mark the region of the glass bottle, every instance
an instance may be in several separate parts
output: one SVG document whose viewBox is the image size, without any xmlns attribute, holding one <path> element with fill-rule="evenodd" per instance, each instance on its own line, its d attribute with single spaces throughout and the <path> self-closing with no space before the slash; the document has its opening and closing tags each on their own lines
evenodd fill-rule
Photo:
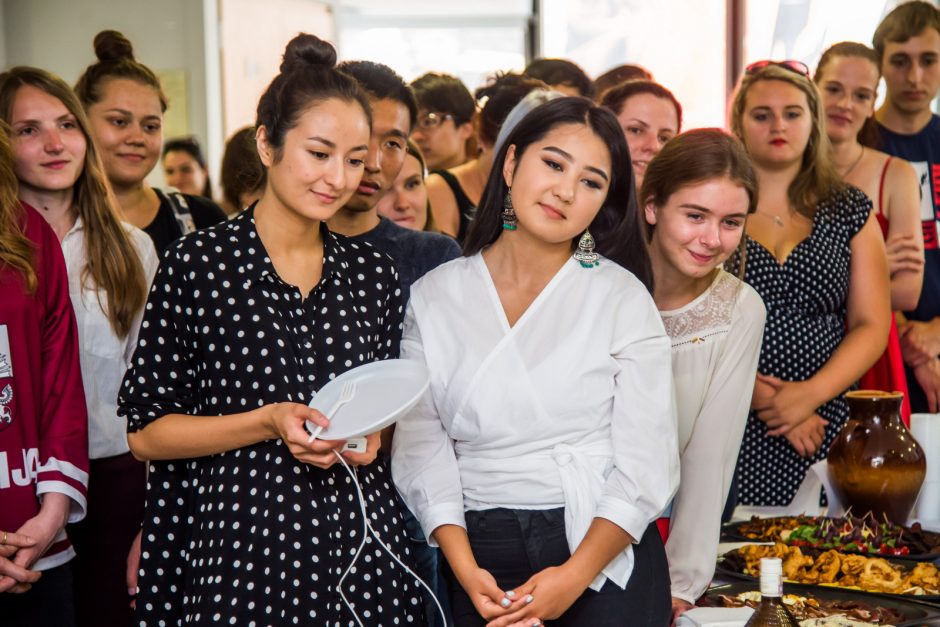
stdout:
<svg viewBox="0 0 940 627">
<path fill-rule="evenodd" d="M 780 558 L 761 558 L 760 577 L 761 602 L 744 627 L 799 627 L 799 623 L 788 610 L 785 606 L 782 599 L 782 563 Z"/>
</svg>

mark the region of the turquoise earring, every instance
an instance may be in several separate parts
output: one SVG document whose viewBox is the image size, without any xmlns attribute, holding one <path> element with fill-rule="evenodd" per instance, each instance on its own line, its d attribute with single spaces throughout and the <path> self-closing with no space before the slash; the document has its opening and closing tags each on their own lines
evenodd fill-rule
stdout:
<svg viewBox="0 0 940 627">
<path fill-rule="evenodd" d="M 502 224 L 502 229 L 509 231 L 513 231 L 517 229 L 518 221 L 513 206 L 511 196 L 511 187 L 505 195 L 503 205 L 503 211 L 501 212 Z"/>
</svg>

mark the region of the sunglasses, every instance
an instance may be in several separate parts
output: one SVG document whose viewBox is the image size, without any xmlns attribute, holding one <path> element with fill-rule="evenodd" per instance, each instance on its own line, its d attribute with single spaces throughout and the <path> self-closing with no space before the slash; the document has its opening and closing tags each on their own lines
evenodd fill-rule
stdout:
<svg viewBox="0 0 940 627">
<path fill-rule="evenodd" d="M 762 60 L 749 64 L 745 69 L 745 75 L 751 75 L 757 73 L 765 68 L 769 66 L 779 67 L 797 74 L 808 78 L 810 74 L 808 66 L 800 61 L 794 60 L 775 61 L 771 60 Z"/>
</svg>

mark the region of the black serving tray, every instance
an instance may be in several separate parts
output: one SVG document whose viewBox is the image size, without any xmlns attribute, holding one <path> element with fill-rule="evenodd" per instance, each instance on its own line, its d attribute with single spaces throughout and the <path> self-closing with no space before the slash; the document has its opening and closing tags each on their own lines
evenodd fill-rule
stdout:
<svg viewBox="0 0 940 627">
<path fill-rule="evenodd" d="M 783 585 L 806 590 L 833 590 L 841 592 L 861 594 L 869 598 L 873 597 L 895 599 L 902 599 L 906 601 L 929 604 L 940 609 L 940 595 L 931 595 L 895 594 L 869 591 L 853 588 L 845 588 L 835 585 L 808 584 L 785 581 Z M 759 578 L 736 571 L 725 566 L 723 558 L 719 556 L 715 573 L 715 577 L 733 579 L 743 581 L 758 582 Z M 893 564 L 912 570 L 919 562 L 914 560 L 880 556 L 871 557 L 880 557 Z M 810 554 L 814 555 L 823 552 L 817 550 L 815 553 L 803 550 L 803 554 Z"/>
<path fill-rule="evenodd" d="M 810 597 L 820 600 L 833 600 L 863 602 L 867 604 L 880 606 L 896 611 L 906 617 L 903 622 L 896 623 L 896 627 L 940 627 L 940 606 L 911 600 L 919 597 L 883 596 L 851 589 L 844 589 L 828 586 L 811 586 L 786 582 L 784 586 L 784 593 Z M 709 605 L 708 600 L 722 594 L 732 597 L 744 592 L 756 591 L 760 587 L 751 581 L 737 581 L 709 588 L 700 600 L 698 604 Z M 721 608 L 720 601 L 717 606 Z"/>
</svg>

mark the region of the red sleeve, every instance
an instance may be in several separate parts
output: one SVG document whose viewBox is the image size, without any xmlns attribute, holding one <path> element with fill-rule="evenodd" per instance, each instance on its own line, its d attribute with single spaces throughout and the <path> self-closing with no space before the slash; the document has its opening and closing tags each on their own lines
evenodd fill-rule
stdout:
<svg viewBox="0 0 940 627">
<path fill-rule="evenodd" d="M 64 493 L 73 500 L 68 522 L 80 521 L 85 515 L 89 464 L 88 455 L 88 426 L 87 409 L 81 376 L 76 322 L 69 295 L 66 268 L 60 244 L 51 228 L 40 218 L 40 235 L 37 239 L 39 263 L 38 274 L 40 297 L 43 304 L 43 319 L 41 323 L 42 405 L 40 419 L 39 463 L 36 492 L 38 496 L 48 492 Z"/>
</svg>

